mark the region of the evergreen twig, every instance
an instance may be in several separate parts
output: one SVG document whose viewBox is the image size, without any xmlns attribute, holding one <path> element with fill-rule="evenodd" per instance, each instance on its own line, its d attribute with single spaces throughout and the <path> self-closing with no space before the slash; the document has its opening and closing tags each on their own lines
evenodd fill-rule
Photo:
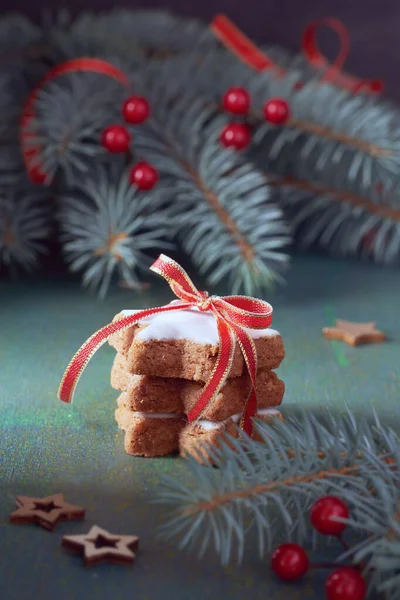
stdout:
<svg viewBox="0 0 400 600">
<path fill-rule="evenodd" d="M 261 294 L 268 282 L 276 280 L 287 261 L 285 248 L 292 232 L 300 248 L 318 245 L 334 254 L 367 257 L 383 263 L 400 262 L 400 200 L 398 184 L 400 169 L 400 110 L 381 99 L 347 93 L 316 80 L 314 71 L 301 59 L 276 48 L 266 49 L 287 72 L 281 78 L 268 71 L 259 73 L 252 70 L 221 46 L 204 22 L 177 17 L 166 11 L 139 11 L 117 10 L 106 13 L 82 13 L 74 19 L 62 13 L 40 28 L 17 14 L 0 19 L 0 76 L 1 100 L 0 189 L 22 181 L 24 177 L 18 135 L 20 111 L 29 93 L 49 68 L 66 59 L 84 55 L 104 58 L 122 69 L 133 83 L 129 91 L 103 76 L 91 74 L 71 74 L 49 83 L 39 96 L 36 118 L 32 122 L 32 143 L 41 147 L 41 158 L 49 180 L 57 180 L 57 191 L 80 190 L 83 172 L 91 179 L 97 163 L 101 169 L 111 159 L 99 145 L 102 128 L 121 119 L 120 106 L 127 94 L 142 92 L 151 99 L 153 120 L 134 133 L 134 151 L 159 167 L 162 174 L 157 193 L 161 203 L 170 202 L 169 220 L 184 250 L 213 284 L 231 272 L 230 290 Z M 254 139 L 249 153 L 235 156 L 219 147 L 219 129 L 233 117 L 220 112 L 222 94 L 231 86 L 246 86 L 253 100 L 250 118 Z M 283 97 L 290 104 L 291 116 L 285 126 L 276 127 L 263 122 L 262 105 L 272 97 Z"/>
<path fill-rule="evenodd" d="M 239 560 L 243 557 L 248 530 L 256 530 L 260 556 L 274 545 L 278 536 L 283 532 L 288 540 L 304 541 L 310 538 L 308 511 L 313 502 L 323 495 L 336 494 L 365 517 L 372 518 L 371 502 L 378 504 L 389 488 L 398 490 L 400 479 L 400 445 L 394 432 L 382 426 L 376 415 L 371 425 L 366 418 L 356 419 L 349 410 L 342 416 L 334 417 L 326 410 L 320 419 L 304 411 L 300 418 L 290 417 L 282 423 L 277 421 L 274 425 L 257 423 L 262 441 L 256 442 L 242 434 L 242 440 L 231 439 L 218 450 L 211 448 L 206 449 L 218 469 L 204 467 L 193 458 L 187 461 L 188 482 L 167 476 L 163 477 L 164 486 L 157 501 L 171 506 L 170 516 L 162 529 L 163 536 L 180 538 L 180 547 L 187 548 L 197 546 L 201 555 L 212 544 L 223 562 L 227 563 L 235 553 Z M 385 515 L 393 514 L 393 506 L 386 502 Z M 379 494 L 373 493 L 380 486 Z"/>
<path fill-rule="evenodd" d="M 12 275 L 22 268 L 29 271 L 37 268 L 40 256 L 46 252 L 46 241 L 51 230 L 51 218 L 49 213 L 47 192 L 39 189 L 31 190 L 27 184 L 21 187 L 4 188 L 0 190 L 0 270 L 5 267 L 10 269 Z"/>
<path fill-rule="evenodd" d="M 212 107 L 205 106 L 204 99 L 190 92 L 182 93 L 177 100 L 173 89 L 169 90 L 162 76 L 157 79 L 150 77 L 140 85 L 136 78 L 136 85 L 149 97 L 154 108 L 150 121 L 136 132 L 136 152 L 157 167 L 163 178 L 159 193 L 171 209 L 171 221 L 176 221 L 174 228 L 185 251 L 213 285 L 228 274 L 230 288 L 234 294 L 241 290 L 248 294 L 260 293 L 275 280 L 286 265 L 288 258 L 285 250 L 290 241 L 289 231 L 283 219 L 279 207 L 271 201 L 267 180 L 237 153 L 223 149 L 219 143 L 219 134 L 227 119 Z"/>
<path fill-rule="evenodd" d="M 179 72 L 181 81 L 218 106 L 225 91 L 231 86 L 244 86 L 250 93 L 254 102 L 249 118 L 255 135 L 250 155 L 257 167 L 264 170 L 276 191 L 276 200 L 284 207 L 286 215 L 301 246 L 306 247 L 317 244 L 335 254 L 366 256 L 380 262 L 399 262 L 400 231 L 398 208 L 400 204 L 396 174 L 400 171 L 400 146 L 399 111 L 384 101 L 361 96 L 353 96 L 328 85 L 323 85 L 312 80 L 304 84 L 302 71 L 290 71 L 286 77 L 274 77 L 270 72 L 256 73 L 225 51 L 170 59 L 162 66 L 163 71 Z M 262 116 L 262 105 L 272 97 L 282 97 L 288 101 L 292 116 L 286 125 L 278 127 L 265 123 Z"/>
<path fill-rule="evenodd" d="M 83 285 L 99 292 L 100 297 L 104 297 L 114 276 L 118 275 L 119 279 L 131 286 L 139 284 L 138 272 L 151 264 L 151 259 L 147 253 L 162 248 L 171 248 L 171 244 L 167 241 L 168 233 L 165 210 L 159 204 L 157 199 L 148 194 L 141 194 L 130 184 L 128 174 L 121 166 L 115 165 L 110 168 L 99 168 L 88 174 L 84 184 L 78 190 L 71 188 L 59 198 L 60 208 L 61 240 L 64 253 L 72 271 L 83 271 Z"/>
</svg>

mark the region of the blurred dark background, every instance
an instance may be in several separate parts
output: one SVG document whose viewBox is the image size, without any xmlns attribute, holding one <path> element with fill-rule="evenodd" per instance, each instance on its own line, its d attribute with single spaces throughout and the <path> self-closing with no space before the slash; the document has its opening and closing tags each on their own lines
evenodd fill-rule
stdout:
<svg viewBox="0 0 400 600">
<path fill-rule="evenodd" d="M 383 79 L 386 84 L 386 95 L 400 102 L 400 79 L 399 75 L 400 43 L 400 0 L 225 0 L 150 0 L 140 3 L 134 1 L 92 0 L 70 0 L 56 3 L 49 0 L 0 0 L 0 8 L 3 12 L 19 10 L 38 20 L 45 10 L 52 11 L 65 7 L 73 13 L 87 9 L 96 10 L 106 10 L 118 6 L 132 8 L 167 8 L 183 15 L 200 17 L 208 21 L 218 12 L 225 13 L 250 36 L 258 41 L 275 44 L 280 44 L 295 52 L 299 50 L 301 33 L 307 23 L 317 18 L 332 16 L 339 18 L 345 23 L 351 34 L 351 54 L 346 66 L 348 71 L 362 77 Z M 333 33 L 326 31 L 321 35 L 321 46 L 332 58 L 335 53 L 335 39 Z"/>
</svg>

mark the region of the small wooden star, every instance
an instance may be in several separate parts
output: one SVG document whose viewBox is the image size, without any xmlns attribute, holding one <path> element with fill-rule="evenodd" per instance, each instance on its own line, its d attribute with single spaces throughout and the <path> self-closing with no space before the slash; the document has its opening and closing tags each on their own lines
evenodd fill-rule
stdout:
<svg viewBox="0 0 400 600">
<path fill-rule="evenodd" d="M 335 327 L 325 327 L 323 330 L 323 334 L 326 338 L 331 339 L 341 340 L 352 346 L 369 343 L 375 343 L 384 341 L 386 338 L 385 334 L 377 329 L 375 322 L 358 323 L 341 320 L 337 320 Z"/>
<path fill-rule="evenodd" d="M 79 535 L 71 535 L 63 536 L 62 541 L 63 546 L 82 555 L 86 566 L 91 566 L 106 562 L 125 565 L 134 564 L 136 557 L 135 551 L 137 550 L 139 543 L 139 537 L 130 535 L 114 535 L 96 525 L 94 525 L 87 534 Z"/>
<path fill-rule="evenodd" d="M 59 522 L 77 520 L 83 519 L 85 515 L 85 509 L 67 503 L 64 499 L 63 494 L 59 493 L 48 497 L 40 498 L 21 496 L 16 496 L 16 504 L 18 508 L 10 514 L 10 521 L 14 524 L 29 524 L 34 523 L 48 530 L 52 531 Z"/>
</svg>

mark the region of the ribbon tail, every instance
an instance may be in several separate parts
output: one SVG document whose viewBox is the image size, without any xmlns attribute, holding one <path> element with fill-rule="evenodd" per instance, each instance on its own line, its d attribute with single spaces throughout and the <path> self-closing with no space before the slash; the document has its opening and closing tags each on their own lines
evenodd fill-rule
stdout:
<svg viewBox="0 0 400 600">
<path fill-rule="evenodd" d="M 310 64 L 318 70 L 326 70 L 321 78 L 321 82 L 330 83 L 351 93 L 365 93 L 376 94 L 382 91 L 384 86 L 383 82 L 379 80 L 363 80 L 347 73 L 342 70 L 350 50 L 350 38 L 348 30 L 342 22 L 338 19 L 329 17 L 309 23 L 303 33 L 302 40 L 302 47 L 303 53 Z M 334 62 L 330 63 L 321 52 L 318 47 L 316 37 L 318 29 L 322 26 L 326 26 L 336 32 L 339 38 L 340 45 L 339 52 Z"/>
<path fill-rule="evenodd" d="M 220 14 L 211 21 L 210 28 L 216 37 L 234 54 L 243 62 L 257 71 L 262 71 L 273 68 L 280 74 L 285 73 L 270 57 L 263 52 L 246 36 L 224 15 Z"/>
<path fill-rule="evenodd" d="M 257 398 L 256 389 L 253 384 L 251 390 L 246 402 L 245 408 L 242 415 L 241 420 L 241 429 L 252 438 L 254 429 L 253 418 L 256 417 L 258 408 L 258 402 Z"/>
<path fill-rule="evenodd" d="M 235 341 L 229 325 L 226 320 L 214 311 L 214 313 L 217 323 L 219 338 L 219 350 L 217 360 L 210 379 L 206 385 L 200 397 L 193 408 L 189 411 L 187 416 L 190 423 L 200 418 L 204 412 L 212 403 L 225 383 L 231 369 L 234 355 Z"/>
<path fill-rule="evenodd" d="M 185 302 L 177 304 L 170 304 L 165 306 L 147 309 L 117 320 L 103 327 L 89 337 L 79 349 L 71 360 L 64 374 L 59 387 L 58 394 L 59 400 L 68 403 L 72 402 L 75 390 L 79 380 L 88 363 L 100 347 L 116 332 L 125 330 L 131 327 L 141 320 L 152 315 L 175 310 L 181 310 L 190 306 Z"/>
<path fill-rule="evenodd" d="M 242 415 L 241 422 L 241 427 L 245 433 L 251 437 L 253 433 L 253 424 L 252 419 L 257 415 L 258 406 L 256 390 L 257 362 L 257 354 L 254 342 L 250 335 L 241 327 L 232 322 L 228 322 L 234 332 L 246 364 L 250 379 L 251 387 Z"/>
</svg>

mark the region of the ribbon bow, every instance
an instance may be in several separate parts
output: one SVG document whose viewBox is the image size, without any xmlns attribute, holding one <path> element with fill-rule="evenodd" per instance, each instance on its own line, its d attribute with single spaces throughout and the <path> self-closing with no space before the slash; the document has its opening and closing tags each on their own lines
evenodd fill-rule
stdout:
<svg viewBox="0 0 400 600">
<path fill-rule="evenodd" d="M 216 363 L 210 378 L 197 402 L 187 415 L 189 422 L 199 419 L 218 394 L 227 379 L 232 365 L 236 340 L 243 355 L 251 381 L 251 387 L 242 416 L 241 426 L 248 435 L 252 435 L 252 418 L 257 414 L 256 380 L 257 368 L 257 356 L 254 342 L 247 329 L 264 329 L 269 327 L 272 321 L 272 306 L 266 302 L 246 296 L 209 296 L 208 293 L 197 289 L 183 268 L 171 258 L 161 254 L 150 269 L 166 279 L 175 295 L 182 301 L 140 311 L 109 324 L 94 333 L 81 347 L 69 363 L 61 382 L 58 394 L 60 400 L 67 403 L 72 402 L 74 392 L 80 377 L 95 352 L 116 332 L 126 330 L 145 318 L 156 314 L 196 307 L 203 312 L 211 312 L 216 320 L 219 339 L 219 349 Z"/>
</svg>

